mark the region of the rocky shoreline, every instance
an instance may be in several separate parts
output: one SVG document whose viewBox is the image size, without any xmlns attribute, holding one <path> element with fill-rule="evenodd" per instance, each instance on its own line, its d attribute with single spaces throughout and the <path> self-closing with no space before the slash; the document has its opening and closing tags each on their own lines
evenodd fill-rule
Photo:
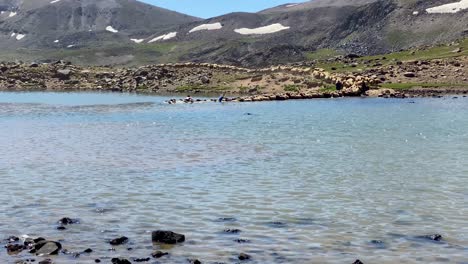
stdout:
<svg viewBox="0 0 468 264">
<path fill-rule="evenodd" d="M 5 239 L 0 240 L 0 244 L 4 244 L 4 248 L 10 257 L 21 256 L 21 259 L 16 258 L 14 264 L 25 264 L 29 263 L 48 264 L 57 263 L 53 260 L 60 255 L 78 259 L 82 256 L 92 257 L 94 263 L 130 264 L 133 263 L 145 263 L 161 259 L 170 257 L 170 253 L 171 245 L 182 245 L 187 241 L 186 235 L 166 230 L 156 230 L 151 232 L 152 252 L 146 256 L 134 257 L 121 257 L 97 256 L 92 248 L 87 248 L 78 252 L 73 252 L 65 248 L 64 243 L 72 243 L 72 241 L 57 241 L 49 240 L 43 237 L 31 237 L 27 235 L 17 236 L 10 236 Z M 117 247 L 124 247 L 128 253 L 133 250 L 129 245 L 130 240 L 127 236 L 122 236 L 103 242 L 110 246 L 110 251 L 115 251 Z M 410 237 L 409 239 L 421 241 L 444 243 L 444 238 L 439 234 L 432 234 Z M 79 220 L 66 217 L 61 219 L 57 223 L 57 230 L 63 232 L 71 225 L 81 224 Z M 255 259 L 254 255 L 248 254 L 243 252 L 239 252 L 236 258 L 240 263 Z M 228 228 L 221 231 L 226 234 L 239 234 L 241 230 Z M 184 263 L 199 264 L 203 263 L 202 260 L 189 258 Z M 383 242 L 378 240 L 372 240 L 370 244 L 383 244 Z M 249 241 L 242 239 L 238 239 L 234 242 L 241 243 L 245 243 Z M 364 264 L 358 258 L 352 264 Z M 218 221 L 230 221 L 232 218 L 222 218 Z M 284 223 L 274 223 L 277 225 L 284 225 Z M 224 262 L 215 262 L 219 264 Z"/>
<path fill-rule="evenodd" d="M 79 66 L 63 61 L 53 63 L 41 64 L 0 63 L 0 91 L 91 91 L 122 92 L 148 94 L 192 94 L 196 95 L 217 94 L 234 95 L 224 97 L 225 101 L 244 102 L 301 99 L 349 97 L 362 96 L 393 98 L 400 98 L 428 96 L 435 97 L 448 94 L 467 94 L 468 85 L 461 76 L 465 74 L 467 68 L 460 62 L 423 61 L 399 63 L 395 65 L 384 66 L 356 72 L 343 72 L 327 71 L 322 68 L 316 68 L 306 63 L 295 65 L 283 65 L 257 69 L 249 69 L 235 66 L 203 63 L 186 63 L 151 65 L 134 68 L 90 67 Z M 409 83 L 437 79 L 441 75 L 445 76 L 444 80 L 457 81 L 452 88 L 450 84 L 439 83 L 419 88 L 415 85 L 406 89 L 387 88 L 386 85 L 402 85 Z M 438 71 L 438 75 L 434 75 L 434 71 Z M 460 61 L 465 62 L 463 57 Z"/>
</svg>

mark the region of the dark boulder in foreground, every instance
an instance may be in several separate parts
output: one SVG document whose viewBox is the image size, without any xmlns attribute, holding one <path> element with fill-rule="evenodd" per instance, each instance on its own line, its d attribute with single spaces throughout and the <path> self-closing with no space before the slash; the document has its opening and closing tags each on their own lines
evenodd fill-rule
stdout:
<svg viewBox="0 0 468 264">
<path fill-rule="evenodd" d="M 171 244 L 181 243 L 185 241 L 185 236 L 181 234 L 175 233 L 171 231 L 165 231 L 159 230 L 157 231 L 153 231 L 152 234 L 152 242 L 160 243 Z"/>
<path fill-rule="evenodd" d="M 111 261 L 112 264 L 130 264 L 132 263 L 128 260 L 123 258 L 112 258 Z"/>
<path fill-rule="evenodd" d="M 124 244 L 128 242 L 128 238 L 124 236 L 122 236 L 122 237 L 111 240 L 109 243 L 114 246 L 120 245 Z"/>
<path fill-rule="evenodd" d="M 30 252 L 30 253 L 38 255 L 57 255 L 62 248 L 62 245 L 58 242 L 52 241 L 42 240 L 34 244 L 33 248 Z"/>
<path fill-rule="evenodd" d="M 358 259 L 352 264 L 365 264 L 362 262 Z"/>
<path fill-rule="evenodd" d="M 238 259 L 242 261 L 244 260 L 248 260 L 251 259 L 251 256 L 247 254 L 243 253 L 241 253 L 240 255 L 239 253 Z"/>
</svg>

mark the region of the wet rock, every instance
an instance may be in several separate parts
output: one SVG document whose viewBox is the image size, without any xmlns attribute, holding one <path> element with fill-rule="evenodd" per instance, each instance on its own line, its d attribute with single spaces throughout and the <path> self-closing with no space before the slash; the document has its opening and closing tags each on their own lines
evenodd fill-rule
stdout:
<svg viewBox="0 0 468 264">
<path fill-rule="evenodd" d="M 250 243 L 250 240 L 246 239 L 237 239 L 235 240 L 234 241 L 234 242 L 241 243 Z"/>
<path fill-rule="evenodd" d="M 185 241 L 185 236 L 181 234 L 175 233 L 171 231 L 165 231 L 159 230 L 157 231 L 153 231 L 152 234 L 152 242 L 160 243 L 171 244 L 181 243 Z"/>
<path fill-rule="evenodd" d="M 155 258 L 160 258 L 164 256 L 169 254 L 170 253 L 160 251 L 156 251 L 152 253 L 152 257 Z"/>
<path fill-rule="evenodd" d="M 147 257 L 149 258 L 137 258 L 133 259 L 133 261 L 138 262 L 147 262 L 151 260 L 151 258 Z"/>
<path fill-rule="evenodd" d="M 362 262 L 358 259 L 352 264 L 365 264 Z"/>
<path fill-rule="evenodd" d="M 47 260 L 43 260 L 38 263 L 39 264 L 53 264 L 53 261 L 50 259 L 45 259 Z"/>
<path fill-rule="evenodd" d="M 62 245 L 58 242 L 52 241 L 42 240 L 34 244 L 33 248 L 30 252 L 30 253 L 38 255 L 56 255 L 62 249 Z"/>
<path fill-rule="evenodd" d="M 39 66 L 39 64 L 37 63 L 31 63 L 29 67 L 34 68 L 40 67 Z"/>
<path fill-rule="evenodd" d="M 130 264 L 132 263 L 128 260 L 124 258 L 112 258 L 111 261 L 112 264 Z"/>
<path fill-rule="evenodd" d="M 100 263 L 102 261 L 99 259 L 95 259 L 94 262 L 96 263 Z"/>
<path fill-rule="evenodd" d="M 83 251 L 83 253 L 85 253 L 89 254 L 93 252 L 93 250 L 89 248 Z"/>
<path fill-rule="evenodd" d="M 9 244 L 4 247 L 7 249 L 7 253 L 10 255 L 14 255 L 18 254 L 24 250 L 22 249 L 25 249 L 24 245 L 16 244 Z"/>
<path fill-rule="evenodd" d="M 114 246 L 120 245 L 124 244 L 128 242 L 128 238 L 124 236 L 117 238 L 110 241 L 109 243 Z"/>
<path fill-rule="evenodd" d="M 5 241 L 10 242 L 15 242 L 19 241 L 19 238 L 15 236 L 11 236 L 6 239 L 5 240 Z"/>
<path fill-rule="evenodd" d="M 243 253 L 240 253 L 238 257 L 238 259 L 242 261 L 251 259 L 251 256 L 247 254 Z"/>
<path fill-rule="evenodd" d="M 66 225 L 79 224 L 79 220 L 78 219 L 74 219 L 66 217 L 65 217 L 61 219 L 57 222 L 62 225 Z"/>
<path fill-rule="evenodd" d="M 66 230 L 66 227 L 64 226 L 58 226 L 56 229 L 61 231 Z"/>
<path fill-rule="evenodd" d="M 236 234 L 240 233 L 242 231 L 238 229 L 225 229 L 223 232 L 225 233 Z"/>
<path fill-rule="evenodd" d="M 442 241 L 443 238 L 442 235 L 438 234 L 432 234 L 430 235 L 425 235 L 420 237 L 420 238 L 434 241 Z"/>
<path fill-rule="evenodd" d="M 197 259 L 188 259 L 189 263 L 194 264 L 202 264 L 202 262 Z"/>
</svg>

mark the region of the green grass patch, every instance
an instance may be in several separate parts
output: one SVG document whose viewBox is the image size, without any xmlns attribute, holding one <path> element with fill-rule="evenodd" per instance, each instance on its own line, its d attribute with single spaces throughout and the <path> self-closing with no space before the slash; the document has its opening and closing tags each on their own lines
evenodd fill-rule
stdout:
<svg viewBox="0 0 468 264">
<path fill-rule="evenodd" d="M 468 90 L 468 83 L 464 84 L 460 84 L 440 83 L 387 83 L 379 85 L 381 88 L 385 88 L 397 90 L 407 90 L 413 88 L 439 88 L 448 87 L 467 88 Z"/>
<path fill-rule="evenodd" d="M 389 65 L 394 64 L 398 61 L 407 61 L 426 60 L 450 58 L 462 56 L 468 56 L 468 38 L 465 38 L 458 43 L 458 45 L 439 45 L 428 49 L 420 50 L 411 50 L 386 54 L 360 57 L 354 61 L 359 64 L 355 67 L 338 62 L 322 62 L 317 64 L 318 67 L 323 68 L 328 71 L 343 72 L 358 71 L 358 69 L 366 70 L 375 67 L 376 64 Z M 453 52 L 454 50 L 460 48 L 462 52 Z M 335 67 L 335 71 L 331 69 Z"/>
<path fill-rule="evenodd" d="M 284 85 L 283 87 L 284 91 L 289 92 L 296 92 L 300 91 L 300 87 L 296 85 Z"/>
<path fill-rule="evenodd" d="M 306 52 L 306 54 L 305 55 L 308 60 L 323 60 L 331 58 L 342 54 L 337 51 L 332 49 L 320 49 L 312 52 Z"/>
<path fill-rule="evenodd" d="M 323 93 L 324 92 L 333 92 L 337 91 L 336 89 L 336 85 L 330 84 L 328 84 L 323 86 L 318 90 Z"/>
</svg>

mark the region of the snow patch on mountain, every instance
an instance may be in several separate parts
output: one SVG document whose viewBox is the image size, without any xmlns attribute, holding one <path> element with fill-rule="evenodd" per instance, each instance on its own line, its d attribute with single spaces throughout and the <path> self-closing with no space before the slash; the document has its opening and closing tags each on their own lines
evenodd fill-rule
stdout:
<svg viewBox="0 0 468 264">
<path fill-rule="evenodd" d="M 195 27 L 189 31 L 189 33 L 196 32 L 196 31 L 209 30 L 218 30 L 222 28 L 223 27 L 221 23 L 217 22 L 218 23 L 204 24 L 200 25 L 196 27 Z"/>
<path fill-rule="evenodd" d="M 10 18 L 16 16 L 17 14 L 17 12 L 10 12 L 9 16 Z"/>
<path fill-rule="evenodd" d="M 177 32 L 170 32 L 172 33 L 165 34 L 152 39 L 149 41 L 148 42 L 148 43 L 152 43 L 160 40 L 168 40 L 173 38 L 177 36 Z"/>
<path fill-rule="evenodd" d="M 456 13 L 468 8 L 468 0 L 460 0 L 462 1 L 447 4 L 434 7 L 426 9 L 426 12 L 431 13 Z"/>
<path fill-rule="evenodd" d="M 274 24 L 262 27 L 255 28 L 249 29 L 251 28 L 245 28 L 235 29 L 234 31 L 237 33 L 244 35 L 266 34 L 270 34 L 278 32 L 284 30 L 290 29 L 290 27 L 283 26 L 283 25 L 279 23 L 275 23 L 277 24 Z"/>
<path fill-rule="evenodd" d="M 62 1 L 60 0 L 54 0 L 49 3 L 52 4 Z"/>
<path fill-rule="evenodd" d="M 20 40 L 24 38 L 26 35 L 22 34 L 17 34 L 16 36 L 16 40 Z"/>
<path fill-rule="evenodd" d="M 143 42 L 145 40 L 143 39 L 129 39 L 132 41 L 138 44 Z"/>
</svg>

